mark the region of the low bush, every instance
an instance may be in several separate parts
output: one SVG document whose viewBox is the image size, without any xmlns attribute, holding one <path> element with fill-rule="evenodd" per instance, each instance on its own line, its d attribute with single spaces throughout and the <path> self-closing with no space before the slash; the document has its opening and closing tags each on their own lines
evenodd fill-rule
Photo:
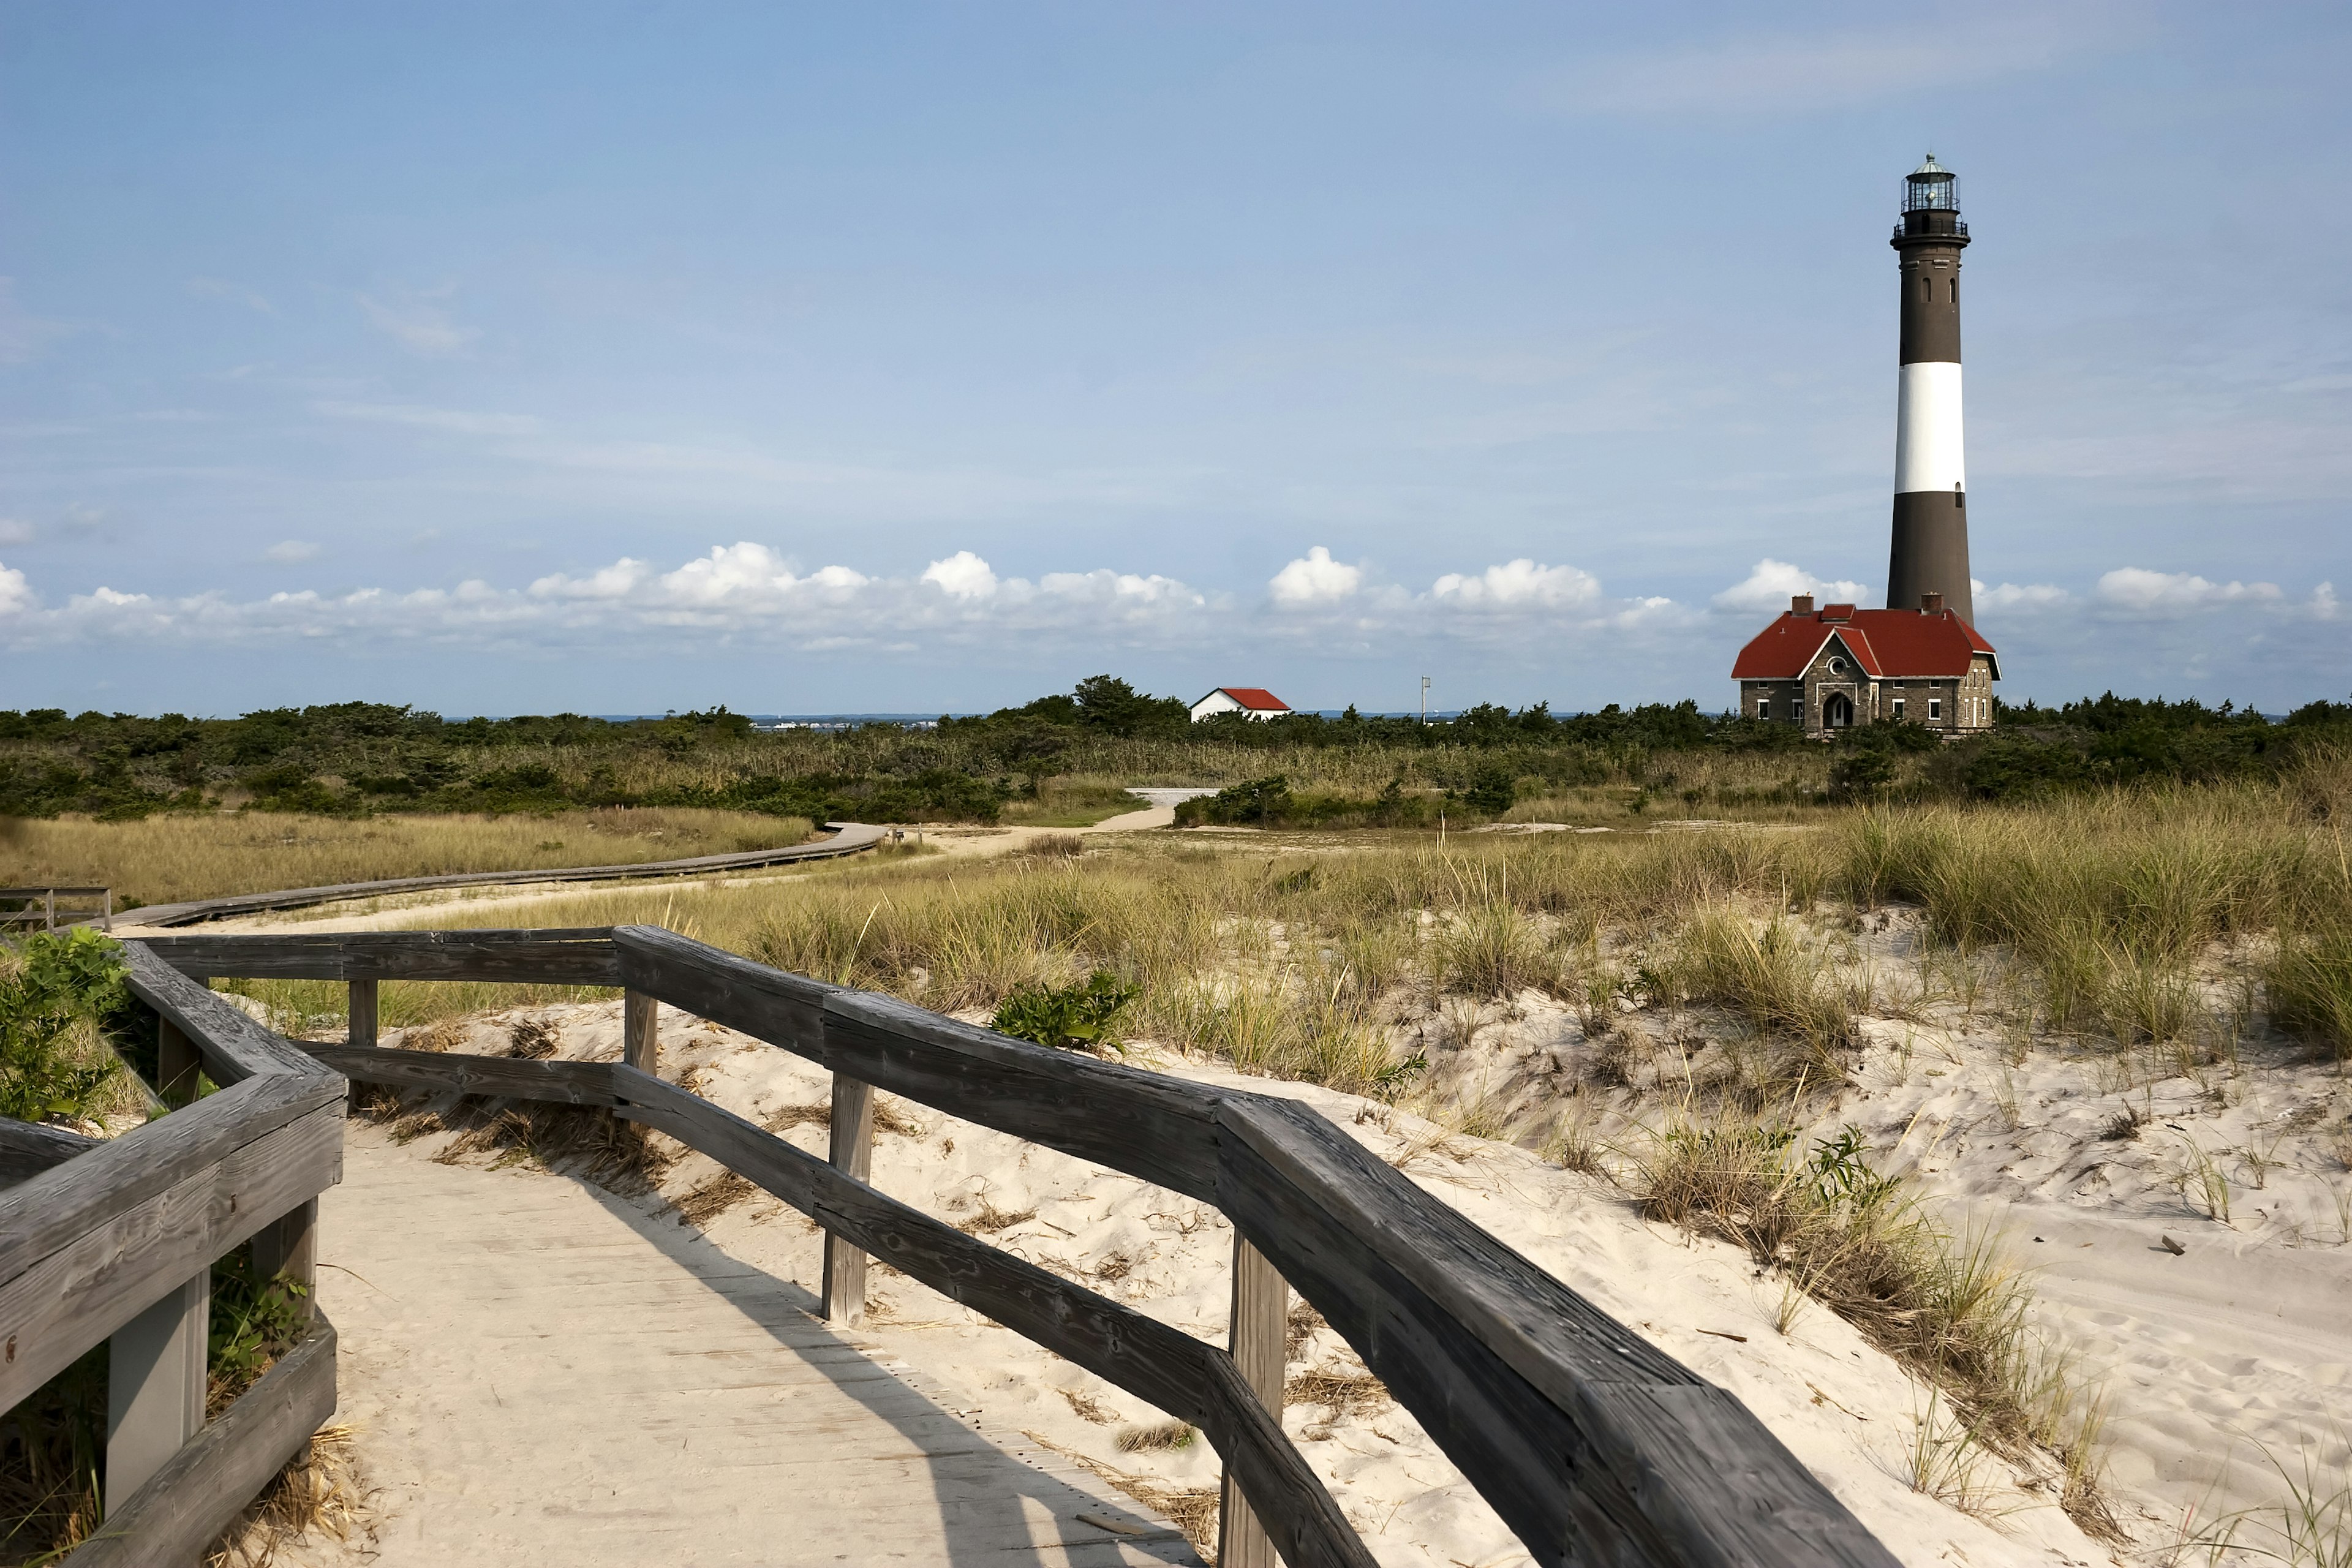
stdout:
<svg viewBox="0 0 2352 1568">
<path fill-rule="evenodd" d="M 1025 986 L 1015 990 L 997 1008 L 990 1025 L 998 1032 L 1042 1045 L 1065 1049 L 1107 1049 L 1124 1055 L 1124 1046 L 1114 1031 L 1120 1016 L 1139 994 L 1140 988 L 1105 970 L 1097 970 L 1082 984 L 1058 987 Z"/>
<path fill-rule="evenodd" d="M 80 1119 L 123 1106 L 123 1070 L 104 1039 L 101 1022 L 127 1001 L 126 971 L 119 945 L 92 930 L 81 928 L 57 934 L 35 933 L 15 951 L 0 943 L 0 1116 L 34 1122 L 55 1117 Z"/>
</svg>

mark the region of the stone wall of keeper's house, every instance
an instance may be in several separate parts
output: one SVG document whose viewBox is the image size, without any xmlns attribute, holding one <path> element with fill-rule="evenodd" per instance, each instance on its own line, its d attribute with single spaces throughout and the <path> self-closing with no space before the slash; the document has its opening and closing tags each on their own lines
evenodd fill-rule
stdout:
<svg viewBox="0 0 2352 1568">
<path fill-rule="evenodd" d="M 1843 692 L 1853 700 L 1856 725 L 1885 720 L 1913 721 L 1950 738 L 1990 728 L 1992 715 L 1991 661 L 1978 655 L 1967 677 L 1872 679 L 1835 641 L 1824 648 L 1800 679 L 1742 680 L 1739 709 L 1743 716 L 1801 725 L 1810 734 L 1823 734 L 1823 702 L 1832 692 Z M 1843 672 L 1830 668 L 1832 658 L 1845 661 Z"/>
</svg>

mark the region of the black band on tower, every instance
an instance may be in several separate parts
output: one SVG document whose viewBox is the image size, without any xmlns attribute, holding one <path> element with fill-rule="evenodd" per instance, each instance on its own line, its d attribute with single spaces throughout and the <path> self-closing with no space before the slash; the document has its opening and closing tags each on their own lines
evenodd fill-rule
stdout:
<svg viewBox="0 0 2352 1568">
<path fill-rule="evenodd" d="M 1897 453 L 1887 598 L 1889 608 L 1917 609 L 1925 594 L 1937 593 L 1963 620 L 1973 621 L 1967 527 L 1961 389 L 1959 313 L 1960 254 L 1970 239 L 1958 209 L 1956 175 L 1937 165 L 1932 155 L 1906 179 L 1905 211 L 1890 242 L 1899 254 L 1901 284 Z"/>
</svg>

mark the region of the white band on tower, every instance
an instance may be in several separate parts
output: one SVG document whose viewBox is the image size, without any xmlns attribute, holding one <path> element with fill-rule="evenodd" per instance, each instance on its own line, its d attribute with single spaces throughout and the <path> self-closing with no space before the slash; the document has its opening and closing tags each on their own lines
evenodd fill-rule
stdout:
<svg viewBox="0 0 2352 1568">
<path fill-rule="evenodd" d="M 1898 395 L 1898 431 L 1895 487 L 1895 494 L 1928 491 L 1948 492 L 1965 487 L 1963 439 L 1961 364 L 1953 362 L 1933 361 L 1901 364 Z"/>
</svg>

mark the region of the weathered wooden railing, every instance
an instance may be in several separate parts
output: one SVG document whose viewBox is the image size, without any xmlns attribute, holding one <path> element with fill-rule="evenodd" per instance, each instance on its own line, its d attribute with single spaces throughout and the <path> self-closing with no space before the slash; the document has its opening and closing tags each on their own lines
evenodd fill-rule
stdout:
<svg viewBox="0 0 2352 1568">
<path fill-rule="evenodd" d="M 250 1238 L 259 1271 L 310 1281 L 317 1194 L 340 1178 L 345 1080 L 135 944 L 129 949 L 131 991 L 159 1015 L 159 1089 L 181 1108 L 132 1131 L 101 1142 L 14 1122 L 0 1136 L 0 1410 L 9 1409 L 101 1342 L 110 1347 L 103 1526 L 66 1560 L 77 1567 L 191 1563 L 334 1410 L 335 1334 L 316 1313 L 302 1338 L 218 1418 L 205 1422 L 210 1265 Z M 220 1089 L 194 1099 L 199 1068 Z"/>
<path fill-rule="evenodd" d="M 1894 1559 L 1749 1412 L 1369 1153 L 1311 1109 L 1280 1099 L 1191 1083 L 1010 1039 L 897 1001 L 776 971 L 653 927 L 605 930 L 158 938 L 143 945 L 188 975 L 340 980 L 352 985 L 352 1045 L 303 1047 L 355 1080 L 606 1108 L 698 1149 L 814 1218 L 826 1230 L 825 1310 L 850 1319 L 862 1309 L 864 1259 L 873 1256 L 1203 1431 L 1228 1468 L 1223 1561 L 1230 1568 L 1370 1564 L 1370 1554 L 1279 1425 L 1286 1292 L 1295 1288 L 1341 1334 L 1544 1564 L 1893 1564 Z M 1231 1347 L 1223 1351 L 946 1226 L 867 1184 L 871 1096 L 877 1088 L 1190 1195 L 1223 1210 L 1237 1233 Z M 626 1060 L 602 1064 L 374 1049 L 377 984 L 385 979 L 524 981 L 617 986 L 628 992 Z M 656 1075 L 652 1022 L 657 1000 L 806 1057 L 835 1073 L 832 1160 L 826 1163 Z"/>
<path fill-rule="evenodd" d="M 18 907 L 0 910 L 0 924 L 39 925 L 44 931 L 54 932 L 62 915 L 68 924 L 95 921 L 102 930 L 110 931 L 113 910 L 110 887 L 59 886 L 37 888 L 0 888 L 0 905 L 14 905 Z M 58 901 L 60 897 L 92 900 L 87 907 L 60 909 Z"/>
</svg>

